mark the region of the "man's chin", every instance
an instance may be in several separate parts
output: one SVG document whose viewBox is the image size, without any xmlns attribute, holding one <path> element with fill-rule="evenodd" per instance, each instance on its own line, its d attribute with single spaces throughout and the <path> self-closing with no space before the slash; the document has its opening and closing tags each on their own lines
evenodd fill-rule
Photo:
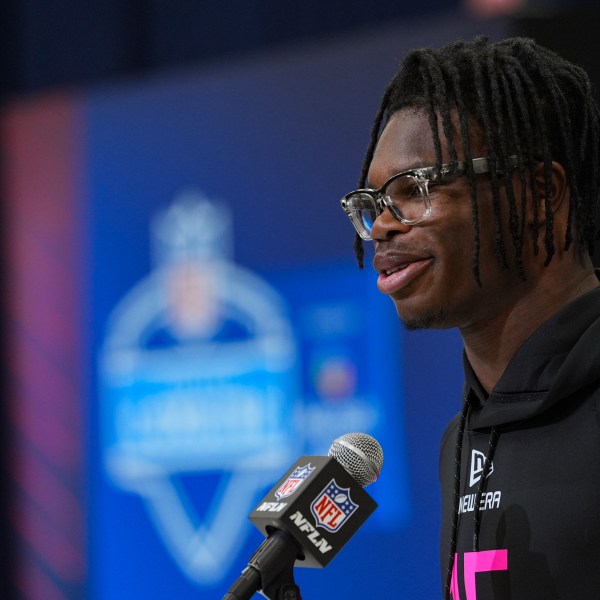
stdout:
<svg viewBox="0 0 600 600">
<path fill-rule="evenodd" d="M 401 321 L 405 328 L 409 331 L 413 331 L 423 329 L 445 329 L 451 327 L 447 322 L 447 313 L 442 309 L 435 311 L 427 311 L 419 314 L 407 315 L 398 313 Z"/>
</svg>

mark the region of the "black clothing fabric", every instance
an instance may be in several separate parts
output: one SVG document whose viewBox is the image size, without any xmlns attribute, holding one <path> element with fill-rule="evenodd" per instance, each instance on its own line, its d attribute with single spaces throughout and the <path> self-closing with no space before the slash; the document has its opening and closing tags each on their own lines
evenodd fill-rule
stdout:
<svg viewBox="0 0 600 600">
<path fill-rule="evenodd" d="M 440 550 L 443 582 L 450 559 L 453 513 L 458 509 L 458 523 L 452 585 L 453 600 L 575 600 L 600 598 L 600 287 L 580 297 L 557 313 L 530 336 L 514 356 L 498 383 L 489 396 L 483 390 L 465 357 L 465 400 L 467 407 L 463 432 L 458 440 L 460 415 L 451 422 L 442 441 L 440 460 L 442 492 L 442 527 Z M 459 498 L 454 495 L 456 442 L 461 442 Z M 491 454 L 488 477 L 482 478 L 486 458 Z"/>
</svg>

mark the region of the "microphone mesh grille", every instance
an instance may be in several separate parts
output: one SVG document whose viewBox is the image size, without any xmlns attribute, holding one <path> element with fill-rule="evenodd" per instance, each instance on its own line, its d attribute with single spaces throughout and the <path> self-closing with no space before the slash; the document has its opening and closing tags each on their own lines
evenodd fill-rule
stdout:
<svg viewBox="0 0 600 600">
<path fill-rule="evenodd" d="M 383 463 L 383 452 L 381 446 L 372 436 L 362 433 L 347 433 L 334 440 L 329 450 L 328 455 L 336 459 L 360 485 L 364 487 L 375 481 L 379 476 Z"/>
</svg>

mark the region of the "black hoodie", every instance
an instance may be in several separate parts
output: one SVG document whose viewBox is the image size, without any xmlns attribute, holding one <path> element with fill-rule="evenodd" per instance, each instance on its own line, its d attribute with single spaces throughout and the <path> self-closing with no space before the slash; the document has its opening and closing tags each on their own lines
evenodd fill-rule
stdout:
<svg viewBox="0 0 600 600">
<path fill-rule="evenodd" d="M 447 567 L 453 563 L 451 591 L 454 600 L 579 600 L 600 598 L 600 287 L 580 297 L 557 313 L 530 336 L 515 355 L 490 395 L 485 394 L 465 357 L 465 401 L 462 413 L 451 422 L 442 441 L 440 464 L 442 491 L 442 526 L 440 550 L 443 582 L 447 581 Z"/>
</svg>

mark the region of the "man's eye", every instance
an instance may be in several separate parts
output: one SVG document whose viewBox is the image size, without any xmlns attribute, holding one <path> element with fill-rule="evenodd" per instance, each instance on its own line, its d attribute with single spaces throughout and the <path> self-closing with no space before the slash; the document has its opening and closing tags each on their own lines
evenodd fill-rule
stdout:
<svg viewBox="0 0 600 600">
<path fill-rule="evenodd" d="M 420 203 L 422 201 L 423 195 L 417 185 L 407 188 L 403 189 L 401 193 L 397 192 L 392 195 L 389 195 L 390 199 L 398 206 L 404 205 L 410 202 L 416 202 Z"/>
<path fill-rule="evenodd" d="M 408 196 L 412 198 L 419 197 L 423 196 L 422 195 L 421 189 L 417 184 L 413 184 L 410 188 L 408 192 Z"/>
<path fill-rule="evenodd" d="M 395 182 L 387 191 L 390 198 L 394 201 L 399 201 L 421 197 L 421 189 L 416 181 L 408 179 L 404 179 Z"/>
</svg>

